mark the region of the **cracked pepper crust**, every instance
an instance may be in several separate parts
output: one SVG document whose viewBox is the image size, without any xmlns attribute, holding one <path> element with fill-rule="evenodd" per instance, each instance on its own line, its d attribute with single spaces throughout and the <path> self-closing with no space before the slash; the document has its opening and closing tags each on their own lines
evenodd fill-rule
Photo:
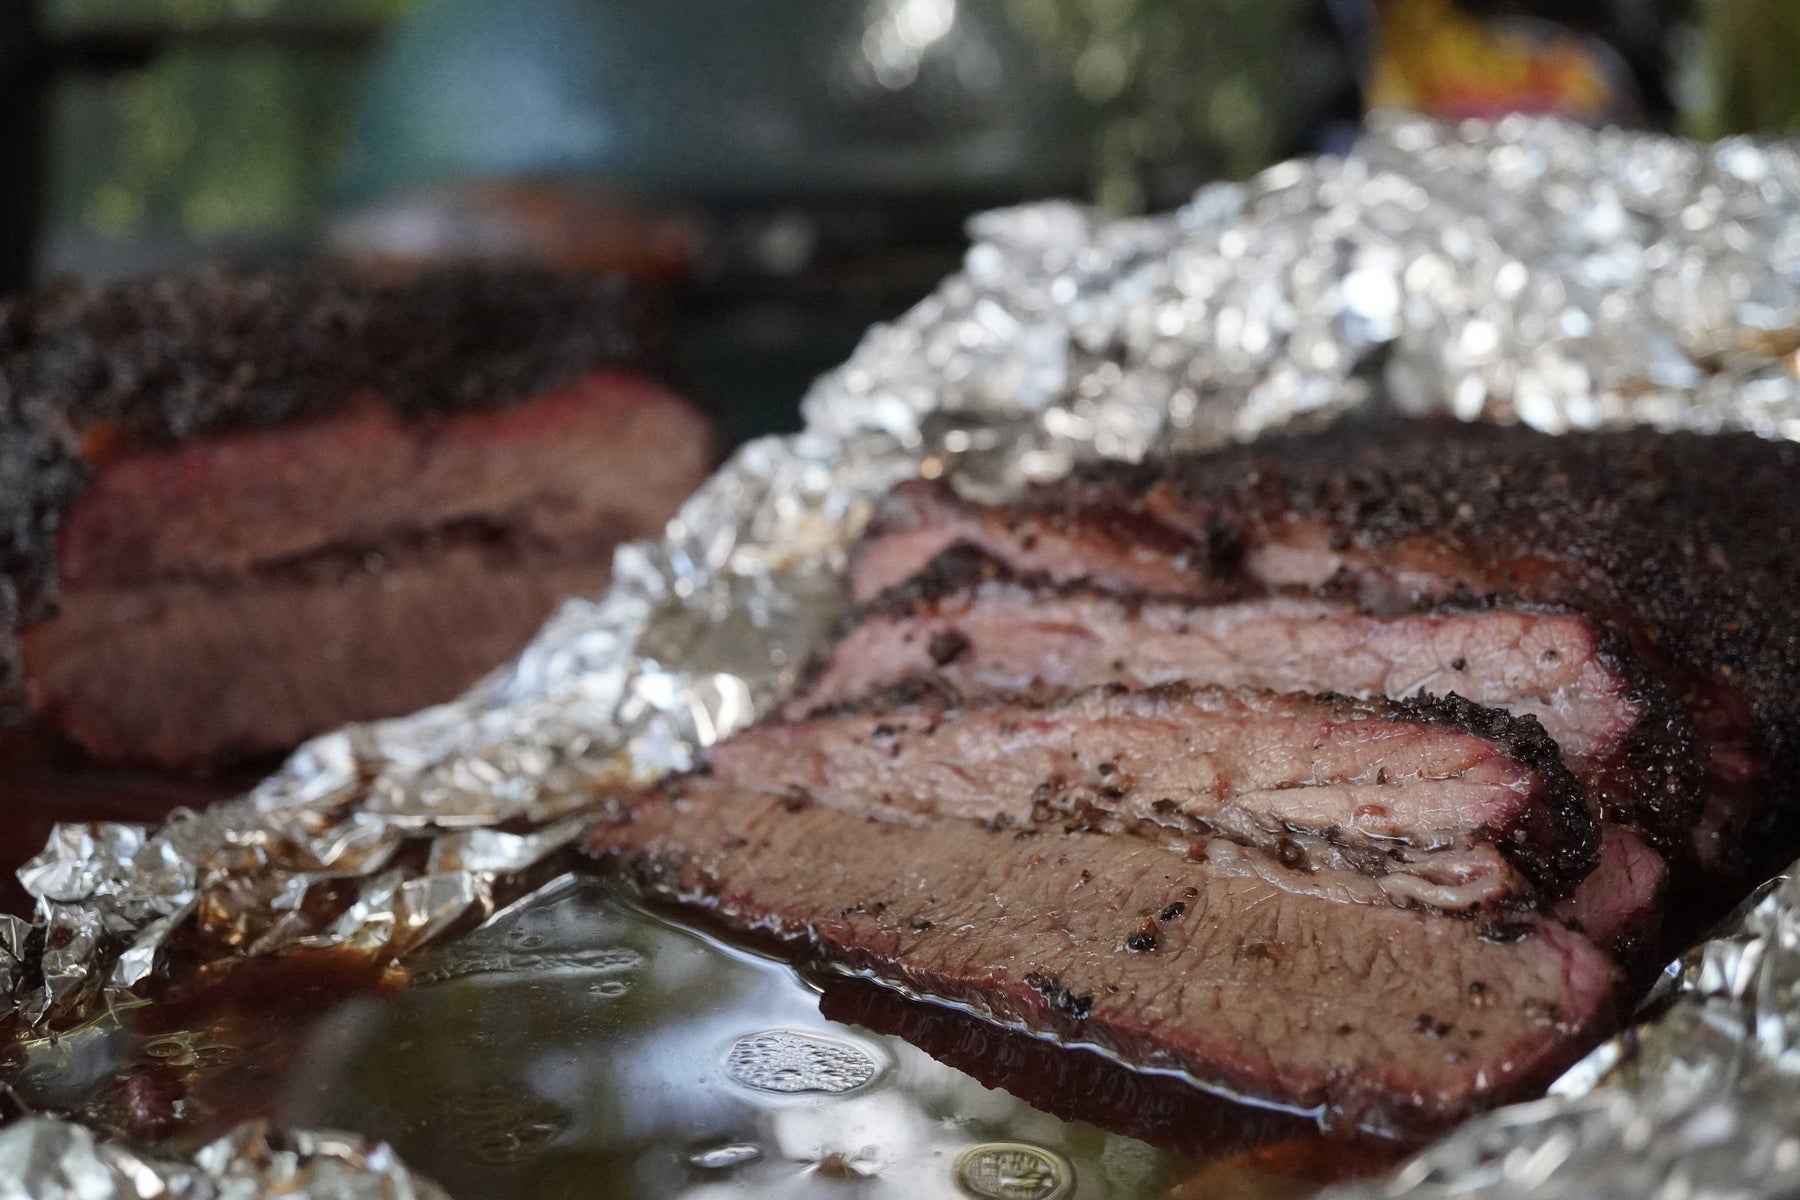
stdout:
<svg viewBox="0 0 1800 1200">
<path fill-rule="evenodd" d="M 1385 602 L 1431 601 L 1471 605 L 1524 601 L 1568 606 L 1602 623 L 1674 688 L 1682 711 L 1660 704 L 1636 753 L 1667 779 L 1643 817 L 1665 846 L 1694 820 L 1693 794 L 1671 749 L 1688 737 L 1687 717 L 1714 747 L 1727 743 L 1727 773 L 1762 781 L 1768 795 L 1745 841 L 1782 850 L 1800 831 L 1800 524 L 1791 517 L 1790 491 L 1800 475 L 1800 445 L 1743 434 L 1667 434 L 1646 430 L 1548 435 L 1524 428 L 1371 418 L 1322 431 L 1138 464 L 1096 463 L 1030 493 L 987 519 L 1021 542 L 1043 528 L 1067 539 L 1100 532 L 1130 540 L 1150 560 L 1211 587 L 1230 580 L 1270 542 L 1306 542 L 1315 556 L 1340 561 L 1345 575 L 1387 575 Z M 946 488 L 884 508 L 862 549 L 936 503 L 957 504 Z"/>
<path fill-rule="evenodd" d="M 119 447 L 168 445 L 227 429 L 267 427 L 329 410 L 372 392 L 410 417 L 519 402 L 603 366 L 654 369 L 664 358 L 651 305 L 621 280 L 572 280 L 533 270 L 433 271 L 401 283 L 332 272 L 287 273 L 210 270 L 102 286 L 62 283 L 0 304 L 0 534 L 0 630 L 41 618 L 55 600 L 55 542 L 62 517 L 86 489 L 96 459 Z M 8 640 L 0 655 L 0 691 L 16 681 L 16 647 Z"/>
</svg>

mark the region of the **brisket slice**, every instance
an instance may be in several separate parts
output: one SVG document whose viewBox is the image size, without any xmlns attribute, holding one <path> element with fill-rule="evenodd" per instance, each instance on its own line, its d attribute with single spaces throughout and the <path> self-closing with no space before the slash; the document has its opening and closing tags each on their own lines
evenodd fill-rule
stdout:
<svg viewBox="0 0 1800 1200">
<path fill-rule="evenodd" d="M 1622 826 L 1608 825 L 1602 827 L 1599 861 L 1593 872 L 1550 910 L 1552 915 L 1605 949 L 1628 971 L 1658 967 L 1663 946 L 1664 895 L 1668 884 L 1668 868 L 1662 857 L 1639 835 Z"/>
<path fill-rule="evenodd" d="M 1021 504 L 990 506 L 965 501 L 942 479 L 905 481 L 884 497 L 862 539 L 852 549 L 848 571 L 849 590 L 856 601 L 863 604 L 919 575 L 940 553 L 959 544 L 977 549 L 1023 575 L 1041 575 L 1060 582 L 1081 581 L 1122 592 L 1182 595 L 1202 600 L 1232 599 L 1243 592 L 1243 582 L 1235 576 L 1234 548 L 1210 546 L 1135 510 L 1132 495 L 1081 495 L 1080 502 L 1052 503 L 1053 491 L 1037 491 Z"/>
<path fill-rule="evenodd" d="M 713 779 L 687 777 L 638 803 L 623 822 L 597 827 L 589 850 L 632 874 L 653 896 L 702 906 L 730 928 L 788 943 L 795 951 L 919 995 L 963 1005 L 1003 1024 L 1097 1049 L 1140 1068 L 1182 1073 L 1203 1085 L 1278 1104 L 1318 1110 L 1327 1120 L 1390 1129 L 1436 1127 L 1542 1087 L 1611 1022 L 1616 970 L 1587 939 L 1550 921 L 1528 915 L 1501 937 L 1485 936 L 1481 923 L 1381 905 L 1345 904 L 1276 888 L 1264 880 L 1181 858 L 1143 839 L 1105 834 L 996 830 L 952 819 L 902 826 L 750 792 Z"/>
<path fill-rule="evenodd" d="M 1526 880 L 1546 897 L 1562 896 L 1593 869 L 1598 835 L 1577 786 L 1534 720 L 1510 718 L 1451 696 L 1398 702 L 1166 685 L 1141 691 L 1114 684 L 1057 698 L 991 697 L 965 702 L 920 679 L 799 721 L 764 721 L 715 746 L 708 762 L 715 776 L 747 791 L 811 800 L 850 812 L 899 822 L 949 816 L 1008 826 L 1116 828 L 1204 848 L 1218 837 L 1273 852 L 1274 857 L 1234 855 L 1244 870 L 1287 877 L 1352 898 L 1462 910 L 1519 898 Z"/>
<path fill-rule="evenodd" d="M 925 570 L 859 609 L 827 652 L 815 658 L 788 712 L 794 716 L 928 670 L 966 695 L 1001 694 L 1115 681 L 1140 688 L 1177 680 L 1233 687 L 1397 697 L 1454 689 L 1477 702 L 1538 718 L 1600 812 L 1619 816 L 1645 787 L 1700 787 L 1686 723 L 1666 720 L 1674 698 L 1626 652 L 1614 652 L 1588 620 L 1566 611 L 1531 607 L 1454 609 L 1441 606 L 1427 612 L 1367 617 L 1341 598 L 1286 591 L 1254 600 L 1209 604 L 1183 598 L 1108 593 L 1084 584 L 1056 584 L 1043 575 L 1020 577 L 984 552 L 960 544 L 940 554 Z M 1627 828 L 1603 825 L 1599 865 L 1554 912 L 1626 962 L 1643 961 L 1659 947 L 1666 867 L 1657 852 Z"/>
<path fill-rule="evenodd" d="M 454 273 L 384 284 L 337 275 L 195 275 L 102 288 L 58 288 L 0 307 L 0 384 L 21 403 L 0 415 L 0 466 L 20 474 L 0 563 L 10 595 L 22 601 L 15 655 L 23 693 L 40 717 L 98 756 L 184 766 L 279 749 L 343 722 L 402 713 L 448 699 L 517 652 L 562 597 L 603 587 L 616 542 L 657 532 L 712 464 L 711 422 L 638 368 L 655 350 L 643 339 L 638 301 L 611 283 L 559 280 L 533 272 Z"/>
<path fill-rule="evenodd" d="M 1615 633 L 1673 690 L 1701 739 L 1707 775 L 1704 797 L 1651 793 L 1631 816 L 1669 850 L 1689 836 L 1701 862 L 1736 866 L 1745 830 L 1784 824 L 1769 850 L 1784 853 L 1799 806 L 1793 793 L 1800 757 L 1800 536 L 1784 498 L 1800 464 L 1800 446 L 1742 435 L 1688 435 L 1635 431 L 1547 436 L 1523 429 L 1422 422 L 1371 422 L 1142 465 L 1096 464 L 1003 508 L 973 506 L 930 484 L 909 485 L 890 498 L 854 559 L 853 585 L 862 599 L 908 577 L 954 541 L 972 541 L 1017 568 L 1125 591 L 1182 591 L 1169 577 L 1186 573 L 1199 596 L 1297 585 L 1353 598 L 1364 612 L 1396 612 L 1437 600 L 1563 605 Z M 1150 531 L 1123 547 L 1132 530 Z"/>
<path fill-rule="evenodd" d="M 488 671 L 512 658 L 564 597 L 596 594 L 605 587 L 615 534 L 601 527 L 589 541 L 560 547 L 522 546 L 473 531 L 448 531 L 423 543 L 370 550 L 373 566 L 356 554 L 257 571 L 238 580 L 170 579 L 69 591 L 54 618 L 25 631 L 22 641 L 37 715 L 99 759 L 177 766 L 269 752 L 348 722 L 401 714 L 456 696 Z"/>
<path fill-rule="evenodd" d="M 1701 773 L 1694 738 L 1674 695 L 1629 651 L 1578 613 L 1544 606 L 1436 606 L 1428 611 L 1368 616 L 1345 598 L 1289 589 L 1222 603 L 1205 603 L 1186 596 L 1109 592 L 1085 583 L 1056 583 L 1048 574 L 1022 576 L 966 542 L 944 551 L 920 572 L 858 609 L 829 651 L 815 659 L 789 712 L 841 700 L 910 675 L 933 671 L 964 692 L 1010 691 L 1036 685 L 1065 689 L 1115 681 L 1141 687 L 1177 680 L 1224 686 L 1395 698 L 1453 691 L 1478 703 L 1537 718 L 1583 784 L 1596 811 L 1613 820 L 1630 818 L 1653 793 L 1681 798 L 1699 793 Z"/>
</svg>

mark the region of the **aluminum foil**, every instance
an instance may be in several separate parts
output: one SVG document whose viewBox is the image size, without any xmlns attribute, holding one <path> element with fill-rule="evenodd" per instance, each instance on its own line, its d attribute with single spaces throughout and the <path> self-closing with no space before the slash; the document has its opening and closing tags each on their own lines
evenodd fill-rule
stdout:
<svg viewBox="0 0 1800 1200">
<path fill-rule="evenodd" d="M 77 1124 L 47 1116 L 28 1116 L 0 1131 L 0 1200 L 99 1200 L 105 1196 L 143 1200 L 257 1200 L 301 1196 L 330 1200 L 449 1200 L 437 1186 L 408 1172 L 387 1145 L 345 1133 L 279 1133 L 258 1122 L 247 1123 L 200 1149 L 189 1161 L 160 1159 L 101 1141 L 93 1132 Z"/>
<path fill-rule="evenodd" d="M 39 903 L 35 924 L 0 923 L 0 996 L 29 1024 L 54 1024 L 145 984 L 178 932 L 217 958 L 344 944 L 392 957 L 483 920 L 517 879 L 561 849 L 626 784 L 677 768 L 767 707 L 840 608 L 836 572 L 876 497 L 905 476 L 948 474 L 973 495 L 999 496 L 1086 458 L 1211 445 L 1377 405 L 1565 429 L 1631 423 L 1800 437 L 1800 155 L 1793 147 L 1732 140 L 1712 147 L 1523 118 L 1449 128 L 1407 118 L 1378 118 L 1351 157 L 1283 163 L 1246 184 L 1212 186 L 1175 214 L 1119 222 L 1069 204 L 1041 204 L 977 217 L 965 268 L 897 322 L 871 330 L 850 361 L 818 382 L 807 399 L 805 433 L 748 444 L 686 505 L 661 542 L 622 547 L 605 597 L 568 603 L 517 661 L 451 705 L 318 738 L 247 797 L 149 830 L 117 825 L 62 827 L 20 877 Z M 1776 1196 L 1800 1176 L 1799 885 L 1782 880 L 1663 980 L 1656 1015 L 1578 1065 L 1550 1097 L 1465 1126 L 1363 1195 Z M 98 1181 L 83 1196 L 151 1195 L 164 1167 L 54 1122 L 12 1125 L 17 1194 L 52 1195 L 70 1171 Z M 191 1166 L 211 1180 L 257 1170 L 272 1144 L 262 1135 L 211 1149 Z M 332 1157 L 332 1171 L 364 1169 L 402 1196 L 403 1167 L 361 1151 Z M 293 1147 L 337 1145 L 296 1133 Z"/>
</svg>

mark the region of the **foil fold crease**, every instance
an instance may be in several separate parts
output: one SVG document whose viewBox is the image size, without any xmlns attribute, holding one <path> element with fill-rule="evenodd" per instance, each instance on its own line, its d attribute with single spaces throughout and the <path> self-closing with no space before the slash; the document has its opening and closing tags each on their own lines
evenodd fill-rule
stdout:
<svg viewBox="0 0 1800 1200">
<path fill-rule="evenodd" d="M 62 826 L 19 876 L 38 904 L 36 921 L 0 920 L 0 999 L 28 1025 L 55 1027 L 98 999 L 143 988 L 175 936 L 217 959 L 342 944 L 392 959 L 492 915 L 517 879 L 561 851 L 624 787 L 677 768 L 769 707 L 842 608 L 836 580 L 848 546 L 887 487 L 914 474 L 947 475 L 971 495 L 999 497 L 1087 458 L 1214 445 L 1377 407 L 1563 430 L 1629 424 L 1800 437 L 1800 150 L 1739 139 L 1712 146 L 1523 117 L 1454 127 L 1384 115 L 1348 158 L 1284 162 L 1245 184 L 1214 185 L 1172 215 L 1116 221 L 1068 203 L 1037 204 L 976 217 L 964 269 L 896 322 L 871 329 L 850 360 L 810 390 L 803 434 L 748 443 L 685 505 L 662 541 L 621 547 L 606 596 L 567 602 L 516 661 L 449 705 L 316 738 L 246 797 L 147 830 L 125 825 Z M 1666 975 L 1650 1015 L 1575 1067 L 1548 1098 L 1467 1123 L 1382 1182 L 1338 1190 L 1335 1197 L 1776 1197 L 1800 1183 L 1800 882 L 1784 876 Z M 63 1195 L 77 1176 L 98 1196 L 258 1196 L 258 1171 L 311 1171 L 313 1194 L 437 1197 L 384 1148 L 337 1135 L 241 1130 L 185 1164 L 164 1163 L 50 1117 L 28 1116 L 0 1132 L 0 1197 Z"/>
</svg>

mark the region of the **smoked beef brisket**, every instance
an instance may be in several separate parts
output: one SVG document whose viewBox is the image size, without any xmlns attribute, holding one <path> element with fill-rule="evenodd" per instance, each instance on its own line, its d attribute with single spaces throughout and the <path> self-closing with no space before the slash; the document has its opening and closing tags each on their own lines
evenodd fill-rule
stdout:
<svg viewBox="0 0 1800 1200">
<path fill-rule="evenodd" d="M 1790 794 L 1800 764 L 1800 528 L 1791 520 L 1785 495 L 1800 468 L 1800 445 L 1741 435 L 1706 436 L 1635 431 L 1550 436 L 1519 428 L 1415 422 L 1374 422 L 1141 465 L 1095 464 L 1002 508 L 969 504 L 941 484 L 916 483 L 898 489 L 855 554 L 852 587 L 865 600 L 915 574 L 957 542 L 979 547 L 1012 569 L 1128 595 L 1147 593 L 1217 599 L 1300 590 L 1314 597 L 1347 601 L 1362 615 L 1549 607 L 1591 621 L 1594 645 L 1642 712 L 1624 779 L 1606 779 L 1598 792 L 1609 818 L 1645 829 L 1661 849 L 1729 870 L 1746 844 L 1782 845 L 1761 833 L 1800 809 Z M 1580 704 L 1580 717 L 1604 728 L 1607 715 Z M 1475 696 L 1484 685 L 1459 679 L 1454 691 Z"/>
<path fill-rule="evenodd" d="M 858 815 L 903 822 L 948 815 L 1006 827 L 1051 826 L 1116 829 L 1199 845 L 1220 837 L 1271 852 L 1269 868 L 1321 880 L 1319 856 L 1343 867 L 1344 893 L 1452 910 L 1502 904 L 1528 886 L 1536 897 L 1561 897 L 1590 873 L 1597 861 L 1598 834 L 1578 787 L 1538 725 L 1455 699 L 1363 700 L 1167 685 L 1138 692 L 1116 684 L 1044 702 L 1018 698 L 965 704 L 935 687 L 905 685 L 800 721 L 767 721 L 723 742 L 708 761 L 721 782 L 777 796 L 803 796 Z"/>
<path fill-rule="evenodd" d="M 897 488 L 853 556 L 850 584 L 859 604 L 777 714 L 717 745 L 699 771 L 668 781 L 595 831 L 590 847 L 658 897 L 703 906 L 732 929 L 779 938 L 804 957 L 1049 1038 L 1094 1047 L 1129 1064 L 1382 1129 L 1427 1128 L 1538 1088 L 1618 1019 L 1662 946 L 1666 890 L 1718 904 L 1767 857 L 1792 853 L 1800 671 L 1800 556 L 1781 490 L 1800 473 L 1800 448 L 1748 438 L 1616 433 L 1553 438 L 1520 430 L 1388 421 L 1137 466 L 1097 465 L 1003 506 L 971 504 L 940 481 Z"/>
<path fill-rule="evenodd" d="M 1427 1129 L 1547 1083 L 1610 1022 L 1617 969 L 1587 938 L 1545 918 L 1525 914 L 1500 932 L 1473 920 L 1378 904 L 1344 903 L 1282 886 L 1231 864 L 1192 860 L 1147 840 L 1101 833 L 994 829 L 973 822 L 940 820 L 914 826 L 880 821 L 690 776 L 636 806 L 628 822 L 598 827 L 589 849 L 626 870 L 654 895 L 703 905 L 720 920 L 906 990 L 970 1007 L 1000 1022 L 1101 1049 L 1141 1068 L 1180 1072 L 1206 1085 L 1321 1113 L 1326 1119 L 1386 1129 Z"/>
<path fill-rule="evenodd" d="M 1008 691 L 1030 686 L 1079 687 L 1114 681 L 1140 687 L 1180 680 L 1224 686 L 1395 698 L 1452 693 L 1540 721 L 1586 788 L 1596 810 L 1613 818 L 1646 810 L 1690 817 L 1701 789 L 1702 768 L 1691 726 L 1672 691 L 1617 639 L 1577 612 L 1539 604 L 1435 604 L 1425 611 L 1366 614 L 1349 598 L 1283 586 L 1254 595 L 1238 580 L 1236 599 L 1208 602 L 1183 594 L 1109 591 L 1086 582 L 1058 583 L 1046 572 L 1022 577 L 983 551 L 962 543 L 945 550 L 919 573 L 860 608 L 829 652 L 816 658 L 789 712 L 831 702 L 928 670 L 967 692 Z M 1233 584 L 1218 579 L 1215 593 Z"/>
<path fill-rule="evenodd" d="M 184 765 L 279 749 L 343 722 L 403 713 L 449 698 L 515 653 L 561 599 L 603 587 L 617 541 L 655 532 L 706 473 L 715 455 L 708 421 L 654 378 L 660 348 L 640 301 L 617 283 L 560 279 L 536 273 L 445 272 L 394 284 L 339 275 L 195 274 L 100 288 L 62 286 L 0 306 L 0 466 L 5 471 L 3 584 L 15 637 L 6 657 L 12 689 L 45 721 L 98 757 Z"/>
</svg>

